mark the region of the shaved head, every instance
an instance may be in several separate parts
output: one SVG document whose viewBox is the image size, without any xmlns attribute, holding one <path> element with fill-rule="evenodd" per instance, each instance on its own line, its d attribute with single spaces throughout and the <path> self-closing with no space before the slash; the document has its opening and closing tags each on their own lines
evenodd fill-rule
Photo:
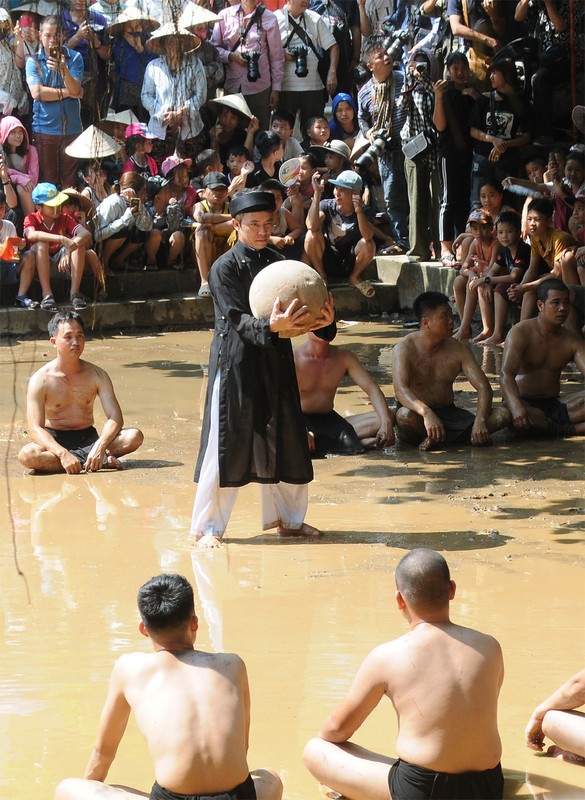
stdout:
<svg viewBox="0 0 585 800">
<path fill-rule="evenodd" d="M 415 609 L 439 609 L 448 606 L 451 586 L 449 568 L 445 559 L 435 551 L 423 548 L 419 548 L 412 551 L 402 558 L 396 569 L 395 578 L 397 588 L 406 602 Z"/>
</svg>

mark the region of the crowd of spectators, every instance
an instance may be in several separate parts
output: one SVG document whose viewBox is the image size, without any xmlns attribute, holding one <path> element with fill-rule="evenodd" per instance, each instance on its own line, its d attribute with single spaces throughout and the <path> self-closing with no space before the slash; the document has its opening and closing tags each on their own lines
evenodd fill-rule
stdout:
<svg viewBox="0 0 585 800">
<path fill-rule="evenodd" d="M 198 268 L 201 296 L 207 295 L 210 264 L 237 241 L 230 222 L 229 200 L 251 186 L 274 192 L 277 201 L 271 246 L 316 268 L 328 280 L 347 280 L 369 298 L 376 290 L 361 274 L 374 254 L 405 254 L 412 260 L 436 260 L 459 271 L 454 289 L 463 339 L 471 336 L 470 320 L 478 302 L 484 322 L 479 341 L 501 339 L 510 303 L 531 316 L 537 283 L 553 273 L 569 283 L 585 283 L 583 129 L 583 10 L 568 0 L 270 0 L 173 2 L 59 0 L 4 0 L 0 12 L 0 198 L 2 283 L 18 284 L 17 306 L 53 311 L 52 269 L 71 276 L 71 302 L 78 310 L 87 304 L 79 286 L 86 263 L 92 270 L 101 293 L 117 271 Z M 98 158 L 99 148 L 78 144 L 91 127 L 92 136 L 113 134 L 117 142 L 109 158 Z M 40 303 L 34 300 L 36 273 L 43 289 Z"/>
</svg>

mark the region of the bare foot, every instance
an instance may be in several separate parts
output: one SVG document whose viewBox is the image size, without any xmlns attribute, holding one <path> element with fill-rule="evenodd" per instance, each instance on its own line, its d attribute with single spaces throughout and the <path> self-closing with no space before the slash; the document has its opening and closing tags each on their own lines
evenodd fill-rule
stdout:
<svg viewBox="0 0 585 800">
<path fill-rule="evenodd" d="M 472 339 L 471 338 L 471 343 L 476 344 L 482 343 L 484 341 L 490 336 L 490 332 L 483 331 L 482 332 Z"/>
<path fill-rule="evenodd" d="M 471 337 L 471 330 L 467 329 L 459 328 L 453 335 L 454 339 L 462 341 L 468 341 Z"/>
<path fill-rule="evenodd" d="M 123 462 L 116 457 L 112 455 L 108 455 L 105 463 L 104 464 L 104 469 L 124 470 L 125 466 Z"/>
<path fill-rule="evenodd" d="M 316 528 L 305 523 L 303 523 L 301 527 L 298 529 L 285 528 L 284 526 L 280 525 L 277 526 L 277 533 L 281 536 L 311 536 L 315 537 L 322 536 L 322 532 Z"/>
<path fill-rule="evenodd" d="M 201 549 L 218 549 L 223 547 L 222 541 L 220 537 L 213 535 L 201 535 L 196 538 L 196 546 Z"/>
<path fill-rule="evenodd" d="M 546 756 L 554 758 L 558 758 L 564 761 L 585 765 L 585 758 L 569 751 L 563 749 L 556 745 L 551 745 L 546 752 Z"/>
<path fill-rule="evenodd" d="M 424 451 L 428 451 L 434 448 L 435 444 L 427 437 L 420 444 L 418 449 Z"/>
</svg>

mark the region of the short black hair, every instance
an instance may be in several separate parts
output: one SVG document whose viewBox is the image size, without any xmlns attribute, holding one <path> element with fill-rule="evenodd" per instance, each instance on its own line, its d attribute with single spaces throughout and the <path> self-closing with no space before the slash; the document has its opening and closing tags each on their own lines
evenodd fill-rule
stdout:
<svg viewBox="0 0 585 800">
<path fill-rule="evenodd" d="M 513 226 L 516 231 L 520 232 L 522 227 L 521 216 L 517 212 L 513 211 L 503 211 L 497 218 L 495 222 L 496 226 L 500 223 L 505 223 Z"/>
<path fill-rule="evenodd" d="M 418 548 L 413 550 L 401 559 L 396 569 L 395 578 L 397 588 L 406 602 L 414 608 L 425 609 L 440 609 L 448 604 L 451 587 L 451 579 L 448 565 L 443 556 L 433 550 L 425 548 Z"/>
<path fill-rule="evenodd" d="M 563 291 L 569 293 L 569 289 L 563 281 L 557 278 L 551 278 L 541 282 L 537 288 L 537 299 L 545 303 L 550 291 Z"/>
<path fill-rule="evenodd" d="M 217 150 L 209 149 L 201 151 L 195 158 L 194 165 L 194 174 L 197 176 L 202 175 L 206 168 L 220 161 L 220 155 Z"/>
<path fill-rule="evenodd" d="M 529 212 L 533 211 L 542 215 L 549 219 L 553 216 L 554 210 L 554 206 L 553 201 L 544 197 L 542 198 L 536 198 L 529 203 L 527 211 Z"/>
<path fill-rule="evenodd" d="M 142 620 L 148 631 L 158 632 L 177 629 L 182 627 L 191 619 L 195 612 L 193 590 L 188 580 L 183 576 L 176 574 L 162 574 L 152 578 L 139 588 L 137 599 L 138 609 Z"/>
<path fill-rule="evenodd" d="M 369 57 L 372 53 L 377 51 L 381 49 L 386 50 L 385 43 L 385 37 L 381 35 L 373 35 L 367 39 L 362 51 L 362 57 L 365 62 L 367 62 Z"/>
<path fill-rule="evenodd" d="M 435 310 L 444 304 L 449 305 L 449 300 L 447 296 L 441 292 L 431 291 L 420 293 L 413 303 L 413 310 L 419 322 L 421 322 L 426 312 Z"/>
<path fill-rule="evenodd" d="M 262 159 L 263 158 L 267 157 L 282 147 L 282 139 L 278 134 L 272 131 L 260 131 L 256 138 L 255 145 Z"/>
<path fill-rule="evenodd" d="M 504 190 L 501 183 L 495 179 L 484 179 L 480 184 L 478 190 L 478 195 L 484 187 L 488 186 L 496 189 L 499 194 L 502 195 L 504 194 Z"/>
<path fill-rule="evenodd" d="M 284 110 L 275 110 L 272 114 L 270 120 L 271 124 L 276 121 L 286 122 L 292 130 L 295 124 L 295 115 L 288 111 Z"/>
<path fill-rule="evenodd" d="M 62 311 L 55 314 L 50 320 L 48 324 L 48 332 L 50 337 L 52 338 L 56 336 L 59 326 L 67 322 L 76 322 L 79 324 L 83 331 L 85 331 L 85 326 L 84 321 L 81 315 L 75 311 L 70 310 L 68 311 Z"/>
<path fill-rule="evenodd" d="M 243 145 L 234 145 L 229 148 L 227 157 L 233 156 L 238 157 L 242 156 L 249 160 L 250 156 L 249 150 Z"/>
<path fill-rule="evenodd" d="M 327 118 L 323 115 L 317 115 L 310 117 L 307 121 L 305 131 L 306 134 L 309 135 L 309 132 L 313 126 L 317 121 L 324 121 L 328 123 Z"/>
<path fill-rule="evenodd" d="M 299 156 L 299 159 L 307 159 L 308 162 L 312 169 L 316 169 L 318 165 L 316 157 L 314 153 L 304 153 Z"/>
<path fill-rule="evenodd" d="M 449 54 L 446 61 L 446 68 L 449 69 L 453 64 L 460 63 L 464 64 L 467 67 L 469 67 L 469 62 L 467 56 L 462 51 L 456 51 Z"/>
<path fill-rule="evenodd" d="M 525 169 L 530 163 L 534 162 L 545 168 L 547 164 L 547 159 L 542 155 L 538 154 L 534 154 L 525 158 L 523 162 Z"/>
<path fill-rule="evenodd" d="M 258 187 L 258 190 L 263 191 L 279 191 L 284 202 L 286 197 L 286 193 L 285 188 L 281 182 L 274 178 L 270 178 L 261 183 Z"/>
</svg>

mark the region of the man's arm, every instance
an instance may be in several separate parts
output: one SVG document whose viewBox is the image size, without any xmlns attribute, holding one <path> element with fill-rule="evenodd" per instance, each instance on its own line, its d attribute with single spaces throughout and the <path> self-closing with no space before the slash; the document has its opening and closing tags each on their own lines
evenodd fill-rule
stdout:
<svg viewBox="0 0 585 800">
<path fill-rule="evenodd" d="M 395 442 L 394 427 L 394 414 L 389 408 L 386 399 L 381 390 L 369 373 L 361 364 L 355 354 L 346 350 L 344 354 L 347 373 L 351 378 L 367 395 L 378 417 L 380 424 L 376 437 L 376 444 L 380 446 L 391 445 Z"/>
<path fill-rule="evenodd" d="M 324 184 L 316 171 L 312 178 L 312 182 L 314 193 L 306 220 L 307 230 L 313 233 L 317 233 L 322 232 L 322 224 L 325 217 L 324 213 L 320 211 L 320 202 L 323 194 Z"/>
<path fill-rule="evenodd" d="M 462 17 L 458 14 L 451 14 L 449 17 L 449 22 L 453 36 L 458 36 L 484 45 L 492 49 L 497 46 L 497 40 L 468 27 L 464 23 Z"/>
<path fill-rule="evenodd" d="M 519 372 L 528 343 L 528 339 L 522 328 L 521 323 L 512 327 L 505 340 L 501 371 L 500 384 L 503 398 L 513 417 L 513 423 L 516 428 L 523 429 L 530 429 L 530 422 L 524 405 L 521 398 L 516 378 Z"/>
<path fill-rule="evenodd" d="M 459 343 L 463 350 L 462 361 L 462 368 L 465 375 L 477 392 L 477 409 L 471 435 L 472 445 L 486 444 L 489 440 L 489 432 L 487 428 L 487 420 L 491 412 L 493 393 L 489 382 L 484 372 L 475 360 L 473 354 L 466 344 Z"/>
<path fill-rule="evenodd" d="M 360 727 L 379 702 L 386 692 L 386 683 L 380 679 L 383 667 L 383 662 L 379 654 L 380 648 L 376 648 L 366 658 L 360 666 L 347 696 L 327 719 L 320 729 L 318 736 L 327 741 L 335 743 L 343 743 L 348 741 L 356 730 Z"/>
<path fill-rule="evenodd" d="M 545 700 L 533 711 L 525 731 L 525 740 L 528 747 L 542 752 L 544 735 L 542 729 L 542 722 L 546 713 L 551 710 L 573 710 L 585 704 L 585 668 L 570 678 L 549 697 Z"/>
<path fill-rule="evenodd" d="M 125 656 L 115 663 L 111 676 L 108 695 L 102 711 L 96 741 L 84 775 L 86 779 L 103 782 L 106 778 L 110 767 L 115 757 L 119 745 L 125 731 L 131 710 L 124 694 L 124 682 L 123 677 Z"/>
<path fill-rule="evenodd" d="M 406 408 L 421 416 L 430 442 L 435 443 L 442 442 L 445 436 L 445 430 L 443 424 L 437 415 L 415 393 L 410 385 L 411 377 L 411 359 L 416 357 L 416 353 L 409 353 L 409 342 L 405 339 L 398 343 L 393 349 L 393 381 L 396 399 Z"/>
<path fill-rule="evenodd" d="M 123 425 L 123 415 L 115 394 L 111 380 L 108 374 L 100 368 L 93 366 L 98 373 L 98 381 L 97 392 L 104 412 L 107 418 L 99 437 L 92 447 L 88 455 L 85 466 L 86 472 L 97 471 L 103 467 L 104 459 L 108 445 L 113 441 L 120 431 Z"/>
</svg>

